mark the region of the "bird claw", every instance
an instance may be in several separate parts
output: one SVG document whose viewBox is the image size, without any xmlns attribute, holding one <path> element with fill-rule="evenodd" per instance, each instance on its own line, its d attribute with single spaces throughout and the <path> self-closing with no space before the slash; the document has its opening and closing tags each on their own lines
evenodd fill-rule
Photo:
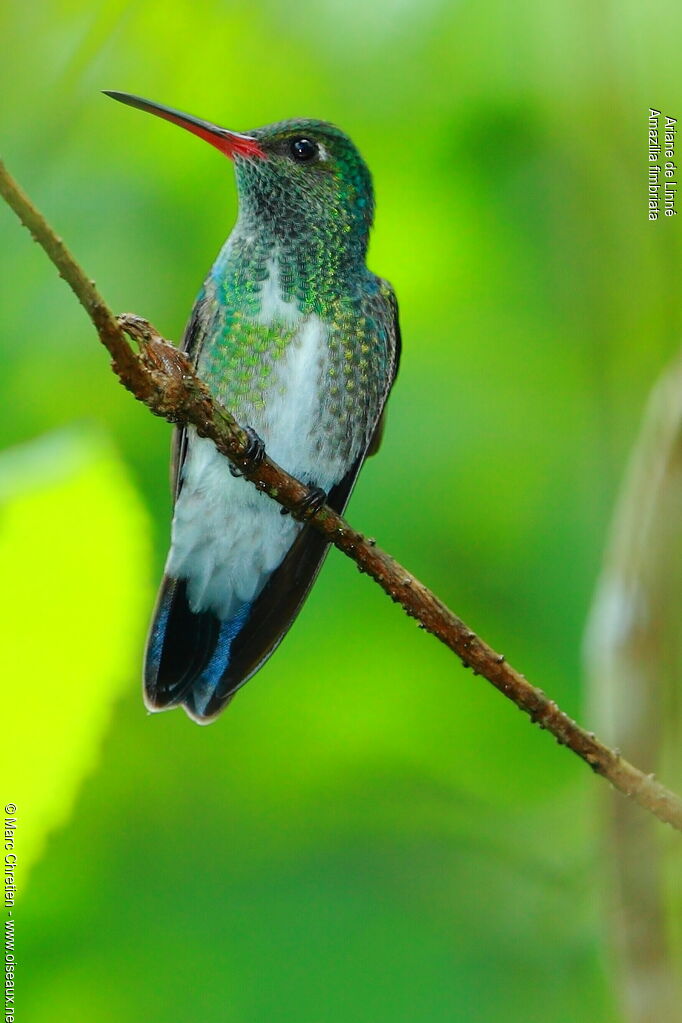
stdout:
<svg viewBox="0 0 682 1023">
<path fill-rule="evenodd" d="M 247 426 L 244 429 L 248 439 L 248 443 L 245 451 L 240 461 L 242 464 L 240 468 L 231 463 L 229 467 L 231 475 L 235 478 L 240 478 L 247 472 L 257 468 L 263 461 L 266 455 L 265 444 L 261 437 L 251 427 Z"/>
<path fill-rule="evenodd" d="M 325 491 L 318 487 L 311 487 L 308 493 L 296 506 L 292 511 L 293 517 L 302 521 L 305 521 L 313 517 L 324 505 L 327 499 L 327 495 Z M 282 509 L 283 514 L 287 509 Z"/>
</svg>

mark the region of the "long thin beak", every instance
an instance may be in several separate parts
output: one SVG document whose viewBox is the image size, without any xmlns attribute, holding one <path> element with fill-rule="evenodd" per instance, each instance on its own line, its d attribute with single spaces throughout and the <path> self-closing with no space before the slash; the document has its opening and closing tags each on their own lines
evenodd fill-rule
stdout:
<svg viewBox="0 0 682 1023">
<path fill-rule="evenodd" d="M 261 148 L 256 139 L 248 135 L 227 130 L 209 122 L 160 104 L 126 93 L 105 90 L 104 94 L 120 102 L 150 113 L 176 124 L 203 139 L 233 160 L 236 156 L 265 158 L 266 154 Z"/>
</svg>

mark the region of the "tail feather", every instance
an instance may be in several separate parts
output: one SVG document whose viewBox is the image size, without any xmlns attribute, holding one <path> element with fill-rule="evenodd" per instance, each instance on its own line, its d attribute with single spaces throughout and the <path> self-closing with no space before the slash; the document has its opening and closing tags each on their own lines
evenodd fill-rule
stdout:
<svg viewBox="0 0 682 1023">
<path fill-rule="evenodd" d="M 250 602 L 244 603 L 224 621 L 210 610 L 195 612 L 190 609 L 185 581 L 166 575 L 162 583 L 148 640 L 145 665 L 145 701 L 150 710 L 158 710 L 183 705 L 189 716 L 199 723 L 208 723 L 221 712 L 235 693 L 270 657 L 294 621 L 319 571 L 328 549 L 328 541 L 306 523 L 277 569 L 273 570 L 262 590 Z M 330 506 L 343 511 L 361 463 L 360 458 L 340 483 L 331 489 L 327 499 Z"/>
<path fill-rule="evenodd" d="M 150 710 L 157 711 L 183 704 L 192 718 L 202 722 L 210 720 L 225 706 L 226 699 L 221 700 L 217 707 L 209 706 L 229 668 L 231 644 L 243 626 L 249 614 L 250 604 L 243 604 L 229 620 L 221 621 L 211 611 L 193 612 L 188 603 L 185 581 L 165 576 L 161 586 L 147 645 L 144 678 L 146 704 Z"/>
</svg>

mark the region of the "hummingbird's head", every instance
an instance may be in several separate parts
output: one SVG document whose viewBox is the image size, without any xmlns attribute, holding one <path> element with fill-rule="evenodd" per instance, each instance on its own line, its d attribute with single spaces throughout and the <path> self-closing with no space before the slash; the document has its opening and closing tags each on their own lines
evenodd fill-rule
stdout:
<svg viewBox="0 0 682 1023">
<path fill-rule="evenodd" d="M 365 250 L 373 217 L 374 203 L 370 171 L 348 135 L 329 123 L 304 119 L 284 121 L 246 133 L 233 132 L 179 111 L 125 93 L 107 92 L 114 99 L 154 114 L 180 126 L 201 137 L 232 159 L 235 165 L 240 205 L 240 219 L 257 227 L 261 225 L 276 235 L 303 241 L 307 233 L 319 237 L 322 232 L 347 248 Z"/>
<path fill-rule="evenodd" d="M 262 157 L 237 154 L 235 160 L 240 202 L 255 215 L 264 217 L 282 228 L 296 233 L 335 225 L 338 231 L 363 237 L 365 242 L 372 223 L 374 206 L 372 183 L 369 169 L 350 138 L 338 128 L 324 121 L 299 119 L 281 122 L 258 129 L 250 133 L 260 146 Z"/>
</svg>

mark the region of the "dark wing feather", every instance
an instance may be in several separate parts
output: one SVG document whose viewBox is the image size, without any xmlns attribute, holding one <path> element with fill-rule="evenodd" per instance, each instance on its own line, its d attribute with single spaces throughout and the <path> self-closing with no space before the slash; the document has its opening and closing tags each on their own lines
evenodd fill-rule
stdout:
<svg viewBox="0 0 682 1023">
<path fill-rule="evenodd" d="M 380 448 L 384 432 L 386 416 L 386 401 L 398 373 L 402 348 L 402 343 L 397 299 L 391 285 L 383 279 L 378 279 L 381 298 L 384 304 L 383 319 L 388 322 L 391 339 L 390 343 L 391 365 L 387 383 L 387 389 L 383 398 L 380 414 L 365 456 L 370 457 L 377 453 Z M 370 315 L 376 311 L 371 308 L 377 303 L 375 299 L 368 304 Z"/>
<path fill-rule="evenodd" d="M 285 636 L 299 612 L 321 568 L 329 548 L 328 541 L 310 525 L 306 524 L 285 557 L 255 601 L 246 621 L 232 643 L 228 668 L 205 709 L 198 715 L 194 705 L 192 690 L 186 694 L 184 702 L 191 715 L 205 721 L 217 716 L 240 688 L 253 676 L 271 655 Z M 341 514 L 344 510 L 363 461 L 359 459 L 357 464 L 328 495 L 328 504 Z"/>
<path fill-rule="evenodd" d="M 203 294 L 196 301 L 182 339 L 181 350 L 186 353 L 195 369 L 204 341 L 212 328 L 212 321 L 206 318 Z M 180 486 L 181 470 L 187 450 L 187 432 L 185 427 L 174 427 L 171 445 L 170 476 L 171 493 L 174 502 L 177 498 Z"/>
</svg>

